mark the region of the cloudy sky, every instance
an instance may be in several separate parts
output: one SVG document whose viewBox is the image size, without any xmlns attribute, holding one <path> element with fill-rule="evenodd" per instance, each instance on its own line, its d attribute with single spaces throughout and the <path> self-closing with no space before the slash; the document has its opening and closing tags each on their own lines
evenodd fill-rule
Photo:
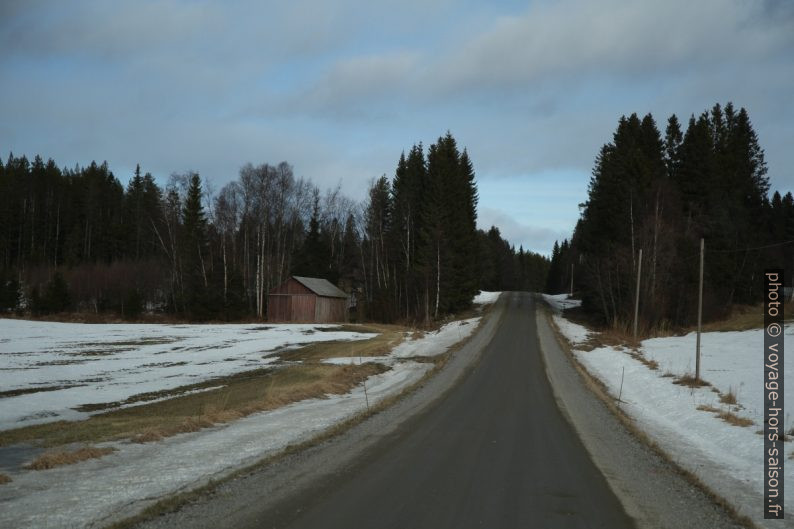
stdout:
<svg viewBox="0 0 794 529">
<path fill-rule="evenodd" d="M 346 194 L 362 200 L 368 181 L 385 173 L 392 176 L 398 155 L 416 142 L 430 143 L 448 130 L 470 151 L 478 176 L 480 226 L 498 225 L 511 242 L 547 254 L 554 240 L 568 236 L 578 216 L 596 152 L 610 137 L 621 114 L 653 112 L 661 128 L 671 112 L 684 119 L 721 101 L 747 107 L 766 153 L 773 188 L 794 190 L 794 3 L 783 0 L 552 1 L 350 0 L 235 1 L 2 1 L 0 9 L 0 153 L 52 156 L 61 167 L 104 160 L 125 185 L 137 163 L 163 181 L 170 173 L 196 169 L 217 188 L 235 177 L 243 163 L 290 161 L 298 175 L 310 178 L 323 189 L 341 184 Z"/>
</svg>

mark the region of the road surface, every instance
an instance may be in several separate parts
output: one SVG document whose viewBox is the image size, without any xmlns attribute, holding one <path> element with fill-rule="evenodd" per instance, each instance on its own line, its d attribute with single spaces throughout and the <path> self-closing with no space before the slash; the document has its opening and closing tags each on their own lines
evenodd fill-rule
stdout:
<svg viewBox="0 0 794 529">
<path fill-rule="evenodd" d="M 349 470 L 323 484 L 320 490 L 309 490 L 271 509 L 268 515 L 253 523 L 250 527 L 321 528 L 517 528 L 521 527 L 556 528 L 633 528 L 633 524 L 557 406 L 540 355 L 532 297 L 528 294 L 511 294 L 500 326 L 475 369 L 438 404 L 385 439 Z"/>
<path fill-rule="evenodd" d="M 588 388 L 558 343 L 545 316 L 529 293 L 504 293 L 471 339 L 451 356 L 444 368 L 412 393 L 342 433 L 227 481 L 174 512 L 142 522 L 139 529 L 188 528 L 297 529 L 462 528 L 559 528 L 740 529 L 741 525 L 658 454 L 637 439 Z"/>
</svg>

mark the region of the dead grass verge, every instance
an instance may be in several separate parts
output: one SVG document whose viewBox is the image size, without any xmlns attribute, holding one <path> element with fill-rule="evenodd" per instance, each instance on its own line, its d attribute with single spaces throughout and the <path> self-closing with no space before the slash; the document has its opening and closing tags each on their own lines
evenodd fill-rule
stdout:
<svg viewBox="0 0 794 529">
<path fill-rule="evenodd" d="M 345 325 L 343 330 L 350 332 L 379 333 L 375 336 L 366 340 L 318 342 L 310 344 L 300 348 L 284 352 L 279 355 L 282 360 L 293 361 L 314 362 L 336 357 L 368 357 L 385 355 L 402 341 L 410 329 L 403 326 L 379 324 L 372 324 L 365 326 Z"/>
<path fill-rule="evenodd" d="M 178 397 L 97 414 L 83 421 L 72 422 L 60 421 L 0 432 L 0 446 L 24 442 L 35 442 L 51 447 L 73 443 L 93 443 L 129 439 L 139 442 L 150 442 L 181 433 L 191 432 L 236 419 L 255 412 L 269 410 L 308 398 L 322 398 L 326 395 L 346 393 L 372 375 L 384 372 L 387 368 L 379 364 L 370 363 L 361 365 L 304 364 L 250 371 L 204 382 L 198 386 L 216 389 L 182 395 Z"/>
<path fill-rule="evenodd" d="M 4 474 L 0 474 L 0 485 L 12 482 L 12 479 L 8 476 Z"/>
<path fill-rule="evenodd" d="M 52 451 L 43 454 L 24 467 L 31 470 L 43 470 L 50 469 L 61 466 L 69 465 L 90 459 L 100 458 L 117 450 L 111 447 L 100 448 L 87 446 L 73 451 Z"/>
</svg>

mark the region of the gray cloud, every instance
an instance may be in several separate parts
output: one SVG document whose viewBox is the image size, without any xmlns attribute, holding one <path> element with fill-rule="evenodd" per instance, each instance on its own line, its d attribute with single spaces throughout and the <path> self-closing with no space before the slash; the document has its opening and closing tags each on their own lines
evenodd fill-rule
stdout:
<svg viewBox="0 0 794 529">
<path fill-rule="evenodd" d="M 487 230 L 492 226 L 497 226 L 503 238 L 515 245 L 517 250 L 520 245 L 525 249 L 548 255 L 555 241 L 570 237 L 569 233 L 550 229 L 540 226 L 527 225 L 519 222 L 506 212 L 498 209 L 487 207 L 481 207 L 478 211 L 478 228 Z"/>
<path fill-rule="evenodd" d="M 479 179 L 515 178 L 516 192 L 528 195 L 526 207 L 533 207 L 533 180 L 518 177 L 556 170 L 579 172 L 583 188 L 599 146 L 609 140 L 620 114 L 653 112 L 661 128 L 671 112 L 685 118 L 722 100 L 748 108 L 767 154 L 773 186 L 791 189 L 794 185 L 792 141 L 794 75 L 789 58 L 794 52 L 794 7 L 787 1 L 716 0 L 655 2 L 563 0 L 534 2 L 519 10 L 503 4 L 418 0 L 386 2 L 303 0 L 278 4 L 247 1 L 228 3 L 165 1 L 113 2 L 82 0 L 68 3 L 37 1 L 0 3 L 0 65 L 7 81 L 0 85 L 0 150 L 52 156 L 61 164 L 87 163 L 94 158 L 107 159 L 121 177 L 139 162 L 160 176 L 192 168 L 221 183 L 235 176 L 242 163 L 289 160 L 297 172 L 328 188 L 342 179 L 344 190 L 360 199 L 370 177 L 392 173 L 400 151 L 421 140 L 427 144 L 448 129 L 470 150 Z M 480 204 L 483 223 L 499 223 L 510 240 L 540 248 L 565 235 L 556 229 L 519 223 L 517 209 L 496 214 L 499 204 Z M 570 228 L 577 217 L 572 206 Z"/>
</svg>

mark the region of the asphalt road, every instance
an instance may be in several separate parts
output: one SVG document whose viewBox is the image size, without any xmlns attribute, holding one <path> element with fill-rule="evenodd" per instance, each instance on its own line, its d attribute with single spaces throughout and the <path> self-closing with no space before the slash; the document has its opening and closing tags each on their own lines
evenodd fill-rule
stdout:
<svg viewBox="0 0 794 529">
<path fill-rule="evenodd" d="M 544 369 L 537 336 L 534 302 L 530 294 L 511 293 L 497 330 L 472 372 L 436 404 L 385 437 L 351 466 L 318 484 L 266 509 L 250 527 L 305 528 L 461 528 L 476 527 L 499 528 L 600 528 L 617 529 L 634 526 L 571 427 L 558 408 Z"/>
</svg>

